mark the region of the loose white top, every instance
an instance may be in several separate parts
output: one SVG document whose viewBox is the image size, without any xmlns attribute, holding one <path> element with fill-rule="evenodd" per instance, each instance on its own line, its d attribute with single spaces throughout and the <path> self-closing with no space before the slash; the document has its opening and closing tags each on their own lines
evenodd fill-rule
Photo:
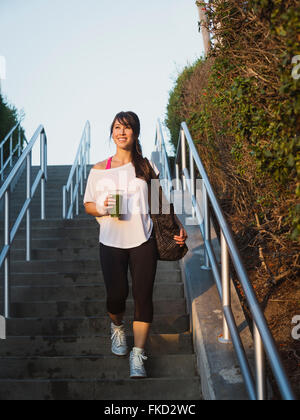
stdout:
<svg viewBox="0 0 300 420">
<path fill-rule="evenodd" d="M 88 179 L 84 199 L 84 203 L 91 202 L 103 204 L 110 191 L 118 189 L 122 191 L 122 203 L 120 219 L 111 217 L 110 215 L 96 218 L 100 226 L 100 230 L 99 241 L 103 244 L 108 246 L 126 249 L 136 247 L 149 240 L 153 227 L 153 223 L 149 213 L 148 194 L 148 186 L 146 181 L 136 177 L 135 168 L 131 162 L 118 168 L 104 169 L 91 169 Z M 154 163 L 150 162 L 156 174 L 160 174 Z"/>
</svg>

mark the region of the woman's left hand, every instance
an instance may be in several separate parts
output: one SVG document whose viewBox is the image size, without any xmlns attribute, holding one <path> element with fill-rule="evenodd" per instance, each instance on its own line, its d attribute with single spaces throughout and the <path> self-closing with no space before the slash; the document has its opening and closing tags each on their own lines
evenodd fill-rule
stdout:
<svg viewBox="0 0 300 420">
<path fill-rule="evenodd" d="M 180 244 L 180 247 L 183 247 L 185 243 L 185 242 L 188 237 L 186 230 L 182 227 L 181 226 L 180 232 L 180 236 L 175 235 L 174 238 L 174 239 L 179 246 Z"/>
</svg>

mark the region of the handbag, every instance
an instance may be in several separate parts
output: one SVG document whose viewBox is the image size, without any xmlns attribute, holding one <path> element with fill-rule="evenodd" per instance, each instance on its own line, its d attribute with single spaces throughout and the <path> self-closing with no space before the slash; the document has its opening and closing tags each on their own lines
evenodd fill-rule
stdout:
<svg viewBox="0 0 300 420">
<path fill-rule="evenodd" d="M 154 234 L 156 241 L 158 253 L 158 260 L 165 261 L 177 261 L 183 258 L 188 253 L 188 248 L 186 244 L 183 246 L 178 245 L 174 239 L 174 235 L 180 235 L 180 228 L 175 219 L 174 205 L 166 200 L 165 195 L 164 198 L 165 202 L 170 206 L 170 214 L 163 214 L 162 211 L 163 190 L 161 185 L 159 183 L 159 206 L 158 204 L 159 214 L 152 214 L 151 209 L 151 180 L 148 184 L 148 195 L 150 215 L 153 222 Z M 159 179 L 152 167 L 147 158 L 145 158 L 151 172 L 151 179 Z"/>
</svg>

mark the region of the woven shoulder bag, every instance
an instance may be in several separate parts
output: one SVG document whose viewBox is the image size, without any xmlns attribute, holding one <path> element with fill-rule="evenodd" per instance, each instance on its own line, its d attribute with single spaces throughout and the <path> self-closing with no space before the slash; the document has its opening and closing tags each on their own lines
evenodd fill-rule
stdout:
<svg viewBox="0 0 300 420">
<path fill-rule="evenodd" d="M 182 246 L 178 245 L 174 239 L 174 235 L 180 235 L 180 228 L 176 222 L 173 203 L 168 203 L 164 195 L 164 199 L 170 207 L 170 214 L 162 214 L 162 208 L 163 190 L 160 184 L 159 185 L 159 202 L 158 206 L 159 210 L 159 214 L 152 214 L 151 209 L 151 181 L 148 185 L 148 194 L 150 214 L 154 225 L 154 231 L 159 257 L 158 259 L 162 261 L 177 261 L 183 258 L 188 251 L 187 245 Z M 148 160 L 149 159 L 145 159 L 151 171 L 151 179 L 159 179 Z"/>
</svg>

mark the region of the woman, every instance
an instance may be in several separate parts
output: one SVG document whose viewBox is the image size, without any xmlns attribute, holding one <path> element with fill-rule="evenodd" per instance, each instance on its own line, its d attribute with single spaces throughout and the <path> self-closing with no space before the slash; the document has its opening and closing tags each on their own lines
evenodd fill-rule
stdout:
<svg viewBox="0 0 300 420">
<path fill-rule="evenodd" d="M 86 212 L 91 215 L 96 217 L 100 225 L 100 259 L 107 292 L 107 309 L 111 322 L 112 353 L 118 356 L 126 356 L 128 351 L 123 320 L 129 290 L 127 274 L 129 266 L 132 279 L 132 288 L 135 308 L 134 313 L 133 331 L 134 335 L 134 347 L 130 354 L 130 378 L 146 378 L 144 362 L 147 358 L 144 351 L 153 318 L 153 289 L 156 273 L 158 257 L 152 222 L 149 212 L 148 197 L 148 184 L 151 180 L 151 173 L 142 154 L 142 148 L 139 140 L 140 128 L 140 122 L 138 116 L 132 112 L 120 112 L 113 120 L 110 133 L 116 146 L 116 154 L 111 158 L 95 165 L 89 175 L 84 200 Z M 120 218 L 112 217 L 111 213 L 116 204 L 115 195 L 110 194 L 110 190 L 123 189 L 122 195 L 121 214 Z M 180 229 L 180 235 L 173 237 L 177 244 L 183 246 L 187 238 L 187 233 L 176 216 Z M 152 165 L 157 175 L 159 174 L 156 166 Z"/>
</svg>

